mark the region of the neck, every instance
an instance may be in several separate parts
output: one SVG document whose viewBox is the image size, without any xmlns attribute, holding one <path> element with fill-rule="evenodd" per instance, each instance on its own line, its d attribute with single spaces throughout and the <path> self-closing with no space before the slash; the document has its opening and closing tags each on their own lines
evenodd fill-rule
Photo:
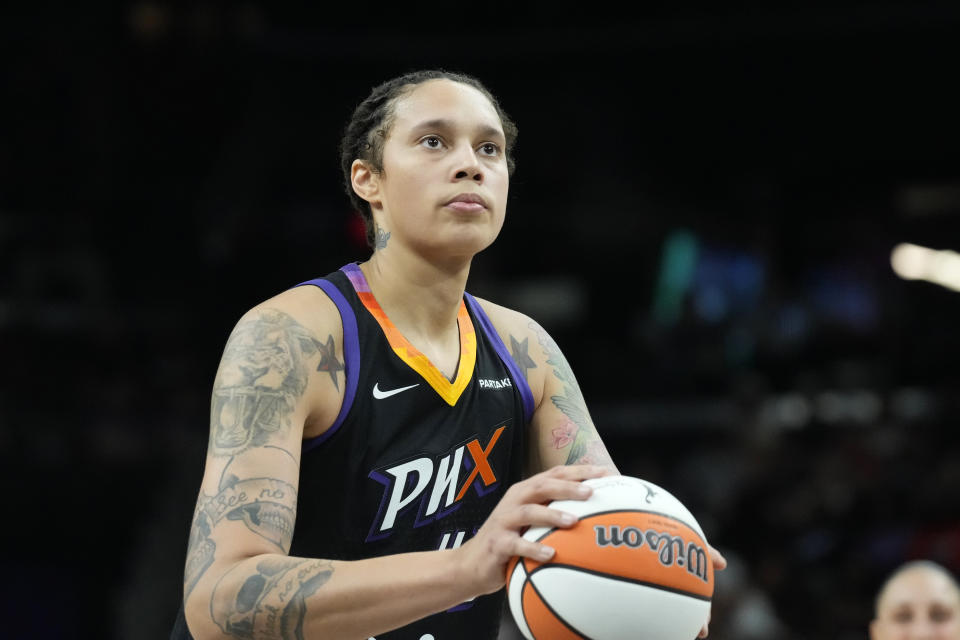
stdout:
<svg viewBox="0 0 960 640">
<path fill-rule="evenodd" d="M 470 258 L 453 258 L 443 262 L 429 261 L 420 255 L 407 251 L 398 243 L 387 250 L 376 250 L 368 262 L 362 264 L 361 268 L 378 303 L 391 320 L 408 338 L 418 334 L 428 337 L 441 335 L 455 325 L 470 269 Z"/>
</svg>

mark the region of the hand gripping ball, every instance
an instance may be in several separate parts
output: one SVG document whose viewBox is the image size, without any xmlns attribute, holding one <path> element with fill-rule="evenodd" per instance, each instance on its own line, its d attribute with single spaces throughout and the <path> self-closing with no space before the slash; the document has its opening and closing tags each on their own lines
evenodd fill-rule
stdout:
<svg viewBox="0 0 960 640">
<path fill-rule="evenodd" d="M 611 476 L 584 481 L 595 490 L 587 501 L 565 500 L 555 501 L 549 506 L 578 515 L 579 521 L 569 529 L 538 527 L 527 530 L 524 537 L 553 547 L 556 551 L 551 560 L 544 562 L 515 557 L 507 566 L 507 590 L 510 609 L 523 635 L 530 640 L 562 640 L 588 638 L 592 640 L 693 640 L 708 619 L 714 586 L 714 573 L 704 533 L 690 511 L 666 490 L 649 482 L 628 476 Z"/>
</svg>

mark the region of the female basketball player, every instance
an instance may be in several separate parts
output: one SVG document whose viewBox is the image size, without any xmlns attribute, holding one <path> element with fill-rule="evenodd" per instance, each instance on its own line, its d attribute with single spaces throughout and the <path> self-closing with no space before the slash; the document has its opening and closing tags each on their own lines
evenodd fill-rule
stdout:
<svg viewBox="0 0 960 640">
<path fill-rule="evenodd" d="M 875 618 L 870 625 L 870 640 L 960 640 L 960 586 L 950 572 L 938 564 L 927 561 L 914 561 L 901 566 L 887 579 L 877 596 L 875 606 Z"/>
<path fill-rule="evenodd" d="M 374 252 L 371 258 L 285 292 L 253 308 L 239 321 L 227 343 L 213 389 L 209 451 L 189 545 L 185 576 L 185 620 L 195 638 L 409 638 L 419 640 L 497 637 L 507 562 L 515 555 L 548 560 L 554 550 L 520 538 L 523 528 L 539 525 L 569 527 L 575 519 L 543 505 L 555 499 L 585 499 L 592 491 L 580 481 L 617 472 L 592 423 L 570 367 L 550 336 L 527 316 L 465 294 L 472 258 L 494 241 L 503 226 L 516 128 L 487 90 L 474 79 L 440 72 L 422 72 L 400 77 L 378 87 L 356 110 L 344 136 L 342 160 L 348 192 L 364 214 Z M 183 624 L 174 637 L 190 637 Z"/>
</svg>

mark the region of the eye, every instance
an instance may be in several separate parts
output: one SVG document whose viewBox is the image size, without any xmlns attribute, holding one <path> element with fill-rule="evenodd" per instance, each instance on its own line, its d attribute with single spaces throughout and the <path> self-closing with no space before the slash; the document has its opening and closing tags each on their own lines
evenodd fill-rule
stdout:
<svg viewBox="0 0 960 640">
<path fill-rule="evenodd" d="M 935 622 L 942 623 L 949 621 L 953 616 L 953 612 L 950 608 L 935 607 L 930 610 L 930 619 Z"/>
<path fill-rule="evenodd" d="M 432 135 L 430 136 L 426 136 L 420 140 L 420 144 L 430 149 L 440 149 L 443 145 L 443 141 L 438 136 Z"/>
<path fill-rule="evenodd" d="M 480 145 L 479 150 L 482 155 L 493 157 L 500 155 L 500 147 L 496 144 L 491 142 L 487 142 Z"/>
<path fill-rule="evenodd" d="M 899 624 L 904 624 L 908 623 L 912 620 L 913 616 L 913 612 L 908 609 L 902 609 L 895 612 L 893 616 L 894 621 Z"/>
</svg>

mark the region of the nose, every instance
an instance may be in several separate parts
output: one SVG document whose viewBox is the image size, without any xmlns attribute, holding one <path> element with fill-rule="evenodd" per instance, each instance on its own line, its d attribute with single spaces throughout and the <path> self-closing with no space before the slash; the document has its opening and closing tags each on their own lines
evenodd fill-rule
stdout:
<svg viewBox="0 0 960 640">
<path fill-rule="evenodd" d="M 937 632 L 936 625 L 930 622 L 924 621 L 918 621 L 918 623 L 911 628 L 908 636 L 909 640 L 935 640 L 940 637 Z"/>
<path fill-rule="evenodd" d="M 471 180 L 479 184 L 483 182 L 484 177 L 483 168 L 474 149 L 469 144 L 465 144 L 460 147 L 454 157 L 455 161 L 453 167 L 453 177 L 454 181 Z"/>
</svg>

